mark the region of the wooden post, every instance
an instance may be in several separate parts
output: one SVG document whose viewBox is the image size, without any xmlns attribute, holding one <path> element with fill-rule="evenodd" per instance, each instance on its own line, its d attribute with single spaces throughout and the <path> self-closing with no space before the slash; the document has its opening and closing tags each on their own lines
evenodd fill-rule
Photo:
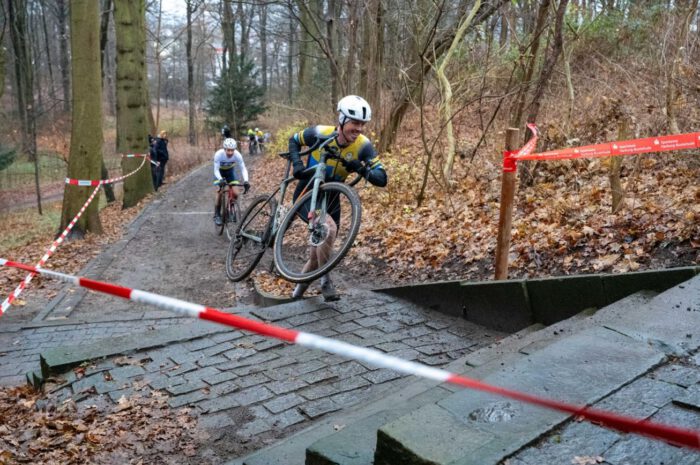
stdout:
<svg viewBox="0 0 700 465">
<path fill-rule="evenodd" d="M 512 217 L 516 180 L 516 165 L 514 160 L 508 160 L 510 154 L 515 148 L 519 130 L 516 128 L 507 128 L 504 158 L 504 164 L 502 176 L 502 184 L 500 202 L 500 210 L 496 252 L 495 275 L 495 280 L 500 280 L 507 279 L 508 273 L 508 257 L 511 237 Z"/>
</svg>

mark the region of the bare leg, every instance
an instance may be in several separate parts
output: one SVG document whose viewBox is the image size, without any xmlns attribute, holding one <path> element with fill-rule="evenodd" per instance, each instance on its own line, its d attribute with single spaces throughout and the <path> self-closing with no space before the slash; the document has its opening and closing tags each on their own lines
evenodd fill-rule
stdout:
<svg viewBox="0 0 700 465">
<path fill-rule="evenodd" d="M 328 235 L 322 244 L 316 247 L 309 247 L 309 259 L 302 268 L 302 272 L 305 273 L 316 269 L 320 266 L 326 263 L 331 253 L 334 241 L 335 241 L 337 233 L 337 226 L 330 216 L 327 216 L 325 224 L 328 229 Z M 295 288 L 292 297 L 296 299 L 301 298 L 306 290 L 309 286 L 309 283 L 298 283 Z"/>
</svg>

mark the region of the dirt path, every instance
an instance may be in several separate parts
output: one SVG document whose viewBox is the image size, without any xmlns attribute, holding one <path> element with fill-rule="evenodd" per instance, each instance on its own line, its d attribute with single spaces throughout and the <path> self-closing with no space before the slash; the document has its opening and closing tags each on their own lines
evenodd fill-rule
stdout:
<svg viewBox="0 0 700 465">
<path fill-rule="evenodd" d="M 211 166 L 205 165 L 158 193 L 155 199 L 132 224 L 124 238 L 97 257 L 86 270 L 90 277 L 210 306 L 221 307 L 246 306 L 252 303 L 251 287 L 245 283 L 231 283 L 225 276 L 225 260 L 228 244 L 227 238 L 216 234 L 213 223 L 213 190 L 211 186 Z M 90 320 L 103 317 L 105 311 L 122 316 L 126 314 L 147 317 L 170 316 L 169 312 L 139 306 L 104 295 L 87 294 L 76 291 L 61 302 L 46 316 L 76 318 Z M 251 171 L 256 169 L 252 163 Z"/>
</svg>

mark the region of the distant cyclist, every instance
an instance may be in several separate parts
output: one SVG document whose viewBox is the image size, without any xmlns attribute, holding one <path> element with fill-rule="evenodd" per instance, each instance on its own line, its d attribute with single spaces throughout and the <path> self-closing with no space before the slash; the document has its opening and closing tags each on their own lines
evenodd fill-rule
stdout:
<svg viewBox="0 0 700 465">
<path fill-rule="evenodd" d="M 257 143 L 255 131 L 251 128 L 249 128 L 247 132 L 248 141 L 249 155 L 253 155 L 256 153 Z"/>
<path fill-rule="evenodd" d="M 230 127 L 228 125 L 224 125 L 221 130 L 222 141 L 223 140 L 228 138 L 232 138 L 231 131 Z"/>
<path fill-rule="evenodd" d="M 221 197 L 219 194 L 224 185 L 236 181 L 235 168 L 237 164 L 240 170 L 244 188 L 244 193 L 247 193 L 250 187 L 247 170 L 242 155 L 236 150 L 237 144 L 233 138 L 226 138 L 223 142 L 223 146 L 214 155 L 214 173 L 215 177 L 214 184 L 217 187 L 215 207 L 214 221 L 217 226 L 221 225 L 223 220 L 220 215 L 220 207 Z"/>
<path fill-rule="evenodd" d="M 295 201 L 305 189 L 309 181 L 303 172 L 308 167 L 317 165 L 320 159 L 320 150 L 312 151 L 305 166 L 299 155 L 302 146 L 312 147 L 320 140 L 338 131 L 334 141 L 328 144 L 339 152 L 340 158 L 327 160 L 326 181 L 343 182 L 350 173 L 357 173 L 375 186 L 384 187 L 387 183 L 387 175 L 370 140 L 362 134 L 366 124 L 371 120 L 371 109 L 367 101 L 357 95 L 350 95 L 341 99 L 337 104 L 338 126 L 315 126 L 307 128 L 293 135 L 289 140 L 289 151 L 293 166 L 294 177 L 300 179 L 293 196 Z M 329 232 L 326 241 L 318 247 L 311 247 L 309 259 L 303 268 L 303 272 L 314 270 L 327 261 L 328 256 L 335 240 L 341 212 L 338 207 L 331 210 L 326 224 Z M 321 290 L 325 300 L 337 300 L 338 297 L 329 275 L 321 276 Z M 296 285 L 292 297 L 299 300 L 311 283 L 301 283 Z M 307 221 L 307 215 L 300 209 L 302 220 Z"/>
<path fill-rule="evenodd" d="M 255 128 L 256 143 L 260 153 L 263 153 L 264 149 L 264 133 L 259 128 Z"/>
</svg>

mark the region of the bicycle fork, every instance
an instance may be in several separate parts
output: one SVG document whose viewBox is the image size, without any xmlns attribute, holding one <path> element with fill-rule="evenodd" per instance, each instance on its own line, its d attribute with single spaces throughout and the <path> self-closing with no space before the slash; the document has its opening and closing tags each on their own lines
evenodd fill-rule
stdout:
<svg viewBox="0 0 700 465">
<path fill-rule="evenodd" d="M 325 196 L 321 202 L 323 204 L 317 209 L 319 187 L 322 181 L 322 177 L 325 173 L 325 163 L 322 162 L 317 165 L 316 171 L 314 176 L 311 200 L 308 216 L 307 228 L 310 234 L 309 239 L 310 245 L 315 246 L 321 245 L 325 240 L 327 233 L 325 223 L 325 215 L 326 201 Z"/>
</svg>

